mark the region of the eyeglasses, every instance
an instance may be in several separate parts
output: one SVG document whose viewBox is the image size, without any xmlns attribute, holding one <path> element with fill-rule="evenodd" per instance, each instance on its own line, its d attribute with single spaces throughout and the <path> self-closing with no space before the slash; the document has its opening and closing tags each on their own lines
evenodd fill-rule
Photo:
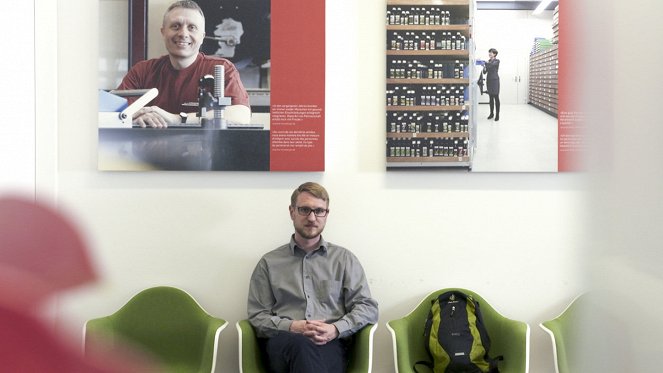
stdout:
<svg viewBox="0 0 663 373">
<path fill-rule="evenodd" d="M 324 217 L 328 214 L 329 210 L 328 209 L 318 208 L 313 209 L 309 207 L 296 207 L 297 211 L 299 215 L 308 217 L 309 216 L 312 211 L 316 217 Z"/>
</svg>

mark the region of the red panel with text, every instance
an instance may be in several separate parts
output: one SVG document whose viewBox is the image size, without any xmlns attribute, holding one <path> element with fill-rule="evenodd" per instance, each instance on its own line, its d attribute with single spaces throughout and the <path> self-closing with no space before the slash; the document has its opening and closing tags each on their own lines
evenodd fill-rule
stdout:
<svg viewBox="0 0 663 373">
<path fill-rule="evenodd" d="M 270 126 L 270 171 L 324 171 L 325 52 L 325 1 L 286 0 L 272 3 L 271 91 Z"/>
<path fill-rule="evenodd" d="M 582 88 L 581 84 L 583 71 L 583 34 L 582 30 L 583 20 L 580 12 L 576 9 L 579 5 L 569 1 L 559 1 L 559 46 L 558 69 L 558 172 L 582 170 L 585 146 L 584 135 L 584 114 L 580 105 L 581 101 L 579 96 Z"/>
</svg>

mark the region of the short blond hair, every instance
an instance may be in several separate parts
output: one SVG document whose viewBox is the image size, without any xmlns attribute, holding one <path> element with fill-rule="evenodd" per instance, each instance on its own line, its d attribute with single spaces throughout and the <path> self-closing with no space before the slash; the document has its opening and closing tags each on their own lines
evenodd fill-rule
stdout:
<svg viewBox="0 0 663 373">
<path fill-rule="evenodd" d="M 316 198 L 324 200 L 329 206 L 329 197 L 328 193 L 325 188 L 321 185 L 317 183 L 313 182 L 308 182 L 301 184 L 298 188 L 294 190 L 291 196 L 291 206 L 295 208 L 297 198 L 301 193 L 306 192 L 311 194 Z"/>
</svg>

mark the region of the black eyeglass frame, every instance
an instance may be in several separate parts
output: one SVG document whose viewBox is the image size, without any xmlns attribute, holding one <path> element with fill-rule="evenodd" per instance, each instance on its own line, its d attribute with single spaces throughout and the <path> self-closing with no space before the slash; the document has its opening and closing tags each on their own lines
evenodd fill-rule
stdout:
<svg viewBox="0 0 663 373">
<path fill-rule="evenodd" d="M 298 214 L 302 216 L 306 216 L 307 217 L 313 212 L 316 217 L 325 217 L 329 214 L 329 209 L 317 208 L 314 209 L 307 206 L 296 206 L 295 208 Z"/>
</svg>

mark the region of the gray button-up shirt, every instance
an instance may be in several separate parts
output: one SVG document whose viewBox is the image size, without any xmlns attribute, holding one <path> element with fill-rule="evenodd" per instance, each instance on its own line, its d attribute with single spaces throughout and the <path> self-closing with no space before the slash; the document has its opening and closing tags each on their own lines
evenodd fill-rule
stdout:
<svg viewBox="0 0 663 373">
<path fill-rule="evenodd" d="M 255 268 L 251 278 L 248 299 L 248 319 L 256 330 L 259 337 L 271 337 L 279 331 L 288 331 L 293 320 L 322 320 L 335 325 L 341 338 L 351 335 L 370 323 L 375 324 L 378 319 L 378 305 L 371 295 L 363 268 L 356 257 L 349 250 L 325 241 L 321 238 L 319 247 L 308 254 L 296 245 L 293 237 L 290 242 L 264 255 Z"/>
</svg>

